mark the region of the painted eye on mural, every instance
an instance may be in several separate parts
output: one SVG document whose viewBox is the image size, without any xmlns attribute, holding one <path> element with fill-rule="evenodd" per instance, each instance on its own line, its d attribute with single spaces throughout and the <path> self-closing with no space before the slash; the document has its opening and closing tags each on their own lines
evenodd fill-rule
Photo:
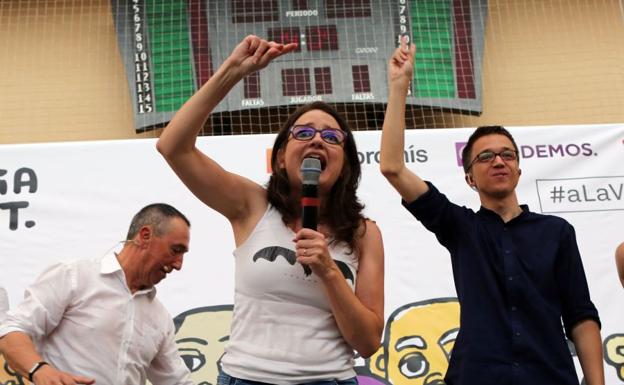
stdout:
<svg viewBox="0 0 624 385">
<path fill-rule="evenodd" d="M 190 348 L 181 348 L 177 351 L 179 351 L 180 356 L 189 370 L 190 372 L 194 372 L 198 370 L 204 366 L 206 362 L 205 356 L 199 350 Z"/>
<path fill-rule="evenodd" d="M 411 353 L 404 356 L 400 359 L 399 366 L 399 370 L 405 377 L 409 378 L 413 378 L 420 377 L 426 374 L 429 370 L 429 364 L 425 357 L 420 353 Z"/>
<path fill-rule="evenodd" d="M 445 353 L 447 360 L 449 360 L 459 331 L 459 327 L 448 331 L 443 334 L 438 341 L 439 345 Z"/>
</svg>

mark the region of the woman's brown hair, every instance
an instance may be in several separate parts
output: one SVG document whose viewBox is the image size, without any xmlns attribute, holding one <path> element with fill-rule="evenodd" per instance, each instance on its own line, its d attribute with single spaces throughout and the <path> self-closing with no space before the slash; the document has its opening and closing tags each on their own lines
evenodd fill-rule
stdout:
<svg viewBox="0 0 624 385">
<path fill-rule="evenodd" d="M 326 103 L 317 101 L 300 107 L 291 114 L 281 128 L 274 142 L 271 159 L 272 174 L 267 184 L 268 202 L 279 211 L 285 224 L 292 224 L 301 214 L 296 210 L 300 209 L 299 197 L 292 196 L 288 176 L 285 169 L 278 166 L 277 159 L 278 152 L 286 147 L 290 133 L 290 129 L 298 118 L 308 111 L 319 110 L 326 112 L 336 120 L 343 131 L 348 132 L 343 144 L 344 162 L 340 176 L 332 187 L 326 199 L 322 201 L 319 216 L 319 223 L 323 223 L 331 229 L 334 241 L 347 243 L 352 252 L 355 248 L 359 229 L 364 229 L 365 218 L 361 213 L 364 207 L 357 197 L 356 192 L 361 176 L 361 168 L 353 135 L 344 118 L 332 107 Z"/>
</svg>

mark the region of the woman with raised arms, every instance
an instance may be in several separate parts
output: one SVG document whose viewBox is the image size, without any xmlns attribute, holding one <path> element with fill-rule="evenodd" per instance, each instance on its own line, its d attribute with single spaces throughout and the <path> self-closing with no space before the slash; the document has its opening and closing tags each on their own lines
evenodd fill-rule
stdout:
<svg viewBox="0 0 624 385">
<path fill-rule="evenodd" d="M 195 146 L 196 138 L 212 110 L 242 78 L 267 66 L 270 61 L 295 49 L 297 44 L 279 44 L 248 35 L 233 51 L 207 83 L 183 105 L 163 132 L 157 144 L 158 150 L 187 187 L 203 202 L 226 217 L 231 224 L 235 241 L 235 299 L 230 339 L 226 346 L 218 385 L 260 382 L 274 384 L 311 384 L 320 383 L 355 384 L 354 349 L 363 357 L 371 356 L 379 347 L 383 328 L 384 270 L 382 237 L 376 224 L 362 214 L 363 206 L 355 194 L 361 172 L 354 138 L 344 119 L 328 104 L 317 102 L 300 107 L 284 123 L 275 140 L 271 159 L 272 173 L 266 186 L 262 186 L 242 176 L 227 171 Z M 318 185 L 320 204 L 317 230 L 302 227 L 301 209 L 302 186 L 301 165 L 305 158 L 319 159 L 321 169 Z"/>
</svg>

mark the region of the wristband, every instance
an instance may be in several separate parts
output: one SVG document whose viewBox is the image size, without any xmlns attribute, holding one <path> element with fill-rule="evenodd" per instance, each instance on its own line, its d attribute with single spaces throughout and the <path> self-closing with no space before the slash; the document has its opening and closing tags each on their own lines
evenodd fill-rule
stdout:
<svg viewBox="0 0 624 385">
<path fill-rule="evenodd" d="M 42 366 L 46 365 L 50 365 L 47 362 L 43 361 L 39 362 L 38 362 L 29 370 L 28 374 L 28 378 L 30 382 L 33 382 L 33 376 L 37 370 L 39 370 Z"/>
</svg>

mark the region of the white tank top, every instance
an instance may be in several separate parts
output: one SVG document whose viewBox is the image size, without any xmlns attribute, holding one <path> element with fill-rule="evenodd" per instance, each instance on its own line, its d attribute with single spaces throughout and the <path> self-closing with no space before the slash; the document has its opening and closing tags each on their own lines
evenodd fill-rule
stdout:
<svg viewBox="0 0 624 385">
<path fill-rule="evenodd" d="M 230 339 L 226 346 L 222 360 L 223 370 L 231 376 L 244 379 L 284 385 L 327 379 L 343 380 L 355 376 L 353 368 L 353 350 L 344 340 L 336 324 L 320 280 L 295 260 L 294 232 L 285 226 L 278 211 L 270 205 L 247 240 L 233 252 L 235 259 L 235 297 Z M 358 260 L 356 253 L 347 254 L 348 248 L 343 243 L 330 245 L 330 254 L 345 276 L 350 287 L 354 291 Z"/>
</svg>

